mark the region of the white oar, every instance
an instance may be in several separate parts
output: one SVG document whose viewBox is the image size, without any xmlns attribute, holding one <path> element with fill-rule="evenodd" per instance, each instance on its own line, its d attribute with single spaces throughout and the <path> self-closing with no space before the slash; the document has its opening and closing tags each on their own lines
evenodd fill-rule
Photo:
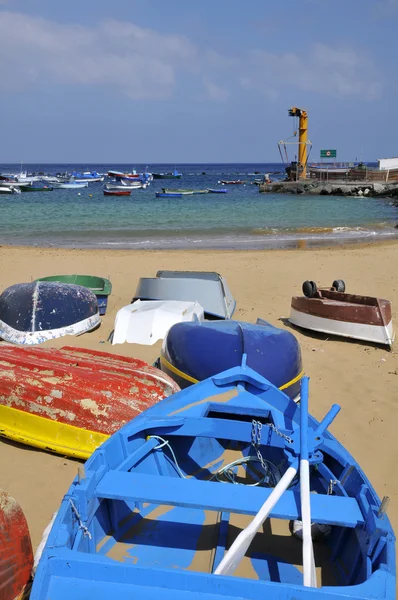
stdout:
<svg viewBox="0 0 398 600">
<path fill-rule="evenodd" d="M 287 470 L 259 511 L 253 520 L 238 536 L 235 540 L 215 571 L 216 575 L 231 575 L 235 570 L 245 555 L 250 545 L 256 534 L 284 492 L 289 486 L 296 474 L 298 469 L 298 462 L 297 458 Z"/>
<path fill-rule="evenodd" d="M 303 540 L 303 585 L 309 587 L 316 587 L 316 576 L 311 529 L 310 487 L 308 444 L 308 377 L 303 377 L 301 381 L 300 408 L 300 487 L 301 513 Z"/>
</svg>

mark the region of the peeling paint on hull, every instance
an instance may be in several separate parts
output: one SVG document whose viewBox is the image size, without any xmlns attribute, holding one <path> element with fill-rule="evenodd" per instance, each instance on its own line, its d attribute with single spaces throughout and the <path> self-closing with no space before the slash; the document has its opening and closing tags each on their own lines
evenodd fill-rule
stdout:
<svg viewBox="0 0 398 600">
<path fill-rule="evenodd" d="M 137 359 L 67 346 L 61 349 L 27 348 L 5 346 L 0 348 L 0 435 L 16 441 L 65 455 L 85 459 L 111 434 L 153 404 L 179 390 L 178 385 L 169 377 L 157 369 Z"/>
</svg>

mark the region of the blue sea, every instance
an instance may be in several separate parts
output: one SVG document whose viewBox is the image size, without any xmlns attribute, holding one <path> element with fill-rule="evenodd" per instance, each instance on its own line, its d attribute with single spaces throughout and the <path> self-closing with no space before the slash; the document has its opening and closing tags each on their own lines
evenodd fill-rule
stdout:
<svg viewBox="0 0 398 600">
<path fill-rule="evenodd" d="M 147 166 L 149 172 L 173 171 L 175 166 L 183 175 L 179 180 L 154 180 L 146 190 L 133 190 L 130 197 L 104 197 L 102 183 L 90 183 L 88 188 L 73 191 L 56 189 L 52 192 L 38 192 L 0 196 L 0 244 L 92 248 L 149 249 L 184 248 L 245 248 L 258 249 L 296 246 L 299 240 L 306 240 L 308 245 L 316 245 L 371 241 L 398 237 L 398 230 L 394 228 L 398 220 L 398 210 L 389 199 L 319 196 L 260 194 L 257 186 L 251 183 L 259 174 L 270 173 L 272 179 L 283 179 L 285 166 L 277 164 L 123 164 L 74 164 L 24 164 L 23 169 L 29 172 L 52 174 L 73 170 L 106 173 L 108 169 L 143 172 Z M 154 193 L 164 187 L 198 189 L 222 187 L 218 182 L 222 179 L 228 180 L 243 179 L 246 185 L 229 185 L 227 194 L 208 194 L 171 198 L 156 198 Z M 20 173 L 21 165 L 2 164 L 0 173 Z"/>
</svg>

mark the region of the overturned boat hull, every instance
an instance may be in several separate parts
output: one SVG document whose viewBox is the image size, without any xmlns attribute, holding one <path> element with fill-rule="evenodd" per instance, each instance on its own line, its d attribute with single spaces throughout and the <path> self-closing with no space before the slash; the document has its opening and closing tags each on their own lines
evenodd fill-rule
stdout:
<svg viewBox="0 0 398 600">
<path fill-rule="evenodd" d="M 154 278 L 140 278 L 132 303 L 136 300 L 175 300 L 197 302 L 203 307 L 206 318 L 219 319 L 231 319 L 236 307 L 236 302 L 232 295 L 224 278 L 216 272 L 196 271 L 181 271 L 159 270 Z"/>
<path fill-rule="evenodd" d="M 394 339 L 391 305 L 388 300 L 339 292 L 331 290 L 319 290 L 316 297 L 297 296 L 292 298 L 289 321 L 294 325 L 317 332 L 350 338 L 391 346 Z"/>
<path fill-rule="evenodd" d="M 68 335 L 79 335 L 90 331 L 98 327 L 101 323 L 97 298 L 91 290 L 79 285 L 45 281 L 36 281 L 29 283 L 16 284 L 6 289 L 0 296 L 0 338 L 10 343 L 29 345 L 39 344 L 49 340 Z"/>
<path fill-rule="evenodd" d="M 28 349 L 2 345 L 0 349 L 0 435 L 15 441 L 63 455 L 85 459 L 116 430 L 161 399 L 179 390 L 178 385 L 164 373 L 140 360 L 106 353 L 66 346 L 60 350 L 37 348 Z"/>
<path fill-rule="evenodd" d="M 243 354 L 246 354 L 246 364 L 260 373 L 291 398 L 299 400 L 300 382 L 303 375 L 301 352 L 298 341 L 292 333 L 273 326 L 265 321 L 259 319 L 257 324 L 229 320 L 223 321 L 208 321 L 176 324 L 169 331 L 164 341 L 159 362 L 161 369 L 175 380 L 182 389 L 214 375 L 223 370 L 241 365 Z"/>
</svg>

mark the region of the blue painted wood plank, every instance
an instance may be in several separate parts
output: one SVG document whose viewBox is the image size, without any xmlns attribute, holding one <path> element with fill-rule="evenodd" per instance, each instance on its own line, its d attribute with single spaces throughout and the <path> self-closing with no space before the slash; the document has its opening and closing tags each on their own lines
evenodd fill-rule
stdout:
<svg viewBox="0 0 398 600">
<path fill-rule="evenodd" d="M 178 506 L 244 514 L 256 514 L 264 502 L 271 495 L 272 489 L 253 487 L 249 488 L 243 485 L 230 485 L 214 482 L 139 474 L 128 473 L 116 471 L 109 471 L 98 484 L 95 493 L 98 498 L 121 500 L 130 500 Z M 316 494 L 311 494 L 311 510 L 312 520 L 317 523 L 328 524 L 334 524 L 347 527 L 354 527 L 364 522 L 361 511 L 355 499 L 346 497 Z M 284 494 L 271 513 L 272 517 L 284 519 L 296 519 L 300 517 L 300 499 L 299 494 L 288 490 Z"/>
</svg>

